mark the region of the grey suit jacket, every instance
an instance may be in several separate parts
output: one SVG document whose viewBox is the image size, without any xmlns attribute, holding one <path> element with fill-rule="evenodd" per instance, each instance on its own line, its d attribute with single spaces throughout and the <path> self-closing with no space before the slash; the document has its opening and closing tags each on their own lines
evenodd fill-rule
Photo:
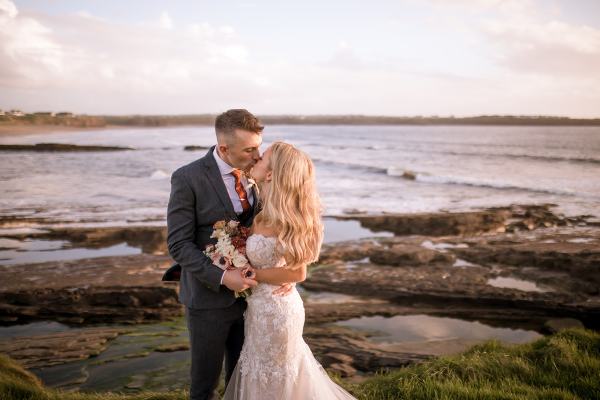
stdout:
<svg viewBox="0 0 600 400">
<path fill-rule="evenodd" d="M 206 245 L 217 241 L 210 238 L 214 223 L 220 220 L 238 219 L 230 199 L 213 155 L 214 145 L 204 157 L 180 168 L 173 173 L 171 179 L 171 189 L 167 217 L 168 232 L 167 241 L 170 255 L 182 268 L 180 282 L 179 300 L 187 307 L 197 309 L 212 309 L 228 307 L 235 302 L 234 292 L 219 284 L 224 271 L 213 265 L 211 260 L 203 253 Z M 249 227 L 258 208 L 258 197 L 255 191 L 254 196 L 255 201 L 252 217 L 245 222 Z"/>
</svg>

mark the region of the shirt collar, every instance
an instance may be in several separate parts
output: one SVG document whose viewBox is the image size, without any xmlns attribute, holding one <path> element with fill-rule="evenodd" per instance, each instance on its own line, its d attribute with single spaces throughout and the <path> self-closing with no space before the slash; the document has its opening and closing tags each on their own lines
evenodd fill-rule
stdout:
<svg viewBox="0 0 600 400">
<path fill-rule="evenodd" d="M 217 151 L 217 146 L 213 151 L 213 155 L 215 159 L 221 175 L 227 175 L 231 174 L 234 169 L 233 167 L 232 167 L 223 160 L 222 159 L 219 155 Z"/>
</svg>

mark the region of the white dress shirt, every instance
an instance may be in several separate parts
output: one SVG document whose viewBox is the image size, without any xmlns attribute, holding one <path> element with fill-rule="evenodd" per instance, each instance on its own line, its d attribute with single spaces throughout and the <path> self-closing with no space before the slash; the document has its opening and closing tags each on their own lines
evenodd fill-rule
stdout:
<svg viewBox="0 0 600 400">
<path fill-rule="evenodd" d="M 235 178 L 232 174 L 233 168 L 223 160 L 222 160 L 217 151 L 217 148 L 215 147 L 213 154 L 217 164 L 229 196 L 233 205 L 234 210 L 238 215 L 242 213 L 243 209 L 240 198 L 235 189 Z M 247 194 L 248 201 L 252 206 L 254 203 L 254 197 L 251 185 L 244 173 L 241 178 L 241 182 Z"/>
<path fill-rule="evenodd" d="M 229 196 L 233 205 L 234 210 L 239 216 L 243 211 L 243 207 L 240 199 L 235 189 L 235 178 L 232 174 L 233 168 L 223 160 L 222 160 L 217 151 L 217 148 L 215 147 L 213 154 Z M 241 178 L 242 185 L 246 191 L 249 203 L 252 205 L 254 204 L 254 197 L 252 189 L 244 173 Z M 224 271 L 220 280 L 222 286 L 225 273 Z"/>
</svg>

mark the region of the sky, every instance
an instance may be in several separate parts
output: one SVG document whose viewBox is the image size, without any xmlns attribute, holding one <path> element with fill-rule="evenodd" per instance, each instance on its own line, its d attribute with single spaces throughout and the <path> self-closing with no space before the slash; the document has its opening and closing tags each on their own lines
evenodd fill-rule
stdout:
<svg viewBox="0 0 600 400">
<path fill-rule="evenodd" d="M 467 116 L 487 114 L 550 115 L 591 118 L 600 116 L 600 0 L 422 0 L 368 1 L 346 0 L 263 1 L 51 0 L 0 0 L 0 109 L 21 109 L 25 111 L 67 111 L 90 114 L 188 114 L 217 113 L 230 108 L 246 108 L 257 114 L 346 114 L 413 116 Z"/>
</svg>

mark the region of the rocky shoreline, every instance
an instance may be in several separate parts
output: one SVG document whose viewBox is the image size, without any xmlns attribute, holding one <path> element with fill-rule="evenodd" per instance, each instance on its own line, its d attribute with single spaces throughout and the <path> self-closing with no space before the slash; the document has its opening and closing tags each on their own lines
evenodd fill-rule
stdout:
<svg viewBox="0 0 600 400">
<path fill-rule="evenodd" d="M 301 286 L 312 293 L 326 292 L 352 297 L 351 300 L 314 302 L 309 295 L 305 302 L 307 319 L 305 338 L 323 365 L 345 377 L 359 378 L 382 368 L 397 368 L 463 347 L 469 343 L 446 344 L 446 349 L 423 345 L 387 347 L 371 341 L 368 334 L 332 324 L 339 321 L 368 316 L 388 317 L 418 313 L 484 322 L 490 326 L 526 329 L 538 332 L 553 332 L 565 326 L 583 326 L 600 330 L 600 225 L 587 216 L 570 218 L 554 214 L 551 204 L 531 206 L 514 206 L 462 213 L 352 215 L 339 218 L 357 220 L 366 228 L 394 232 L 396 236 L 361 239 L 324 245 L 320 263 L 310 269 L 309 277 Z M 136 324 L 172 320 L 182 316 L 182 309 L 177 300 L 177 284 L 162 283 L 159 278 L 172 261 L 166 254 L 164 227 L 63 228 L 44 227 L 44 231 L 7 233 L 4 237 L 13 240 L 65 240 L 69 246 L 97 248 L 123 243 L 140 249 L 142 254 L 91 258 L 77 260 L 0 266 L 0 321 L 5 325 L 41 320 L 61 321 L 82 332 L 86 329 L 100 329 L 86 333 L 105 344 L 123 332 L 107 328 L 86 328 L 91 324 Z M 29 365 L 52 366 L 58 360 L 69 361 L 58 352 L 54 359 L 35 350 L 42 343 L 69 341 L 69 336 L 56 334 L 8 343 L 0 339 L 0 350 Z M 91 348 L 74 345 L 72 353 L 83 359 L 103 351 L 102 346 Z M 34 222 L 13 217 L 0 221 L 5 228 Z M 185 342 L 166 345 L 161 351 L 175 352 L 187 349 Z"/>
</svg>

